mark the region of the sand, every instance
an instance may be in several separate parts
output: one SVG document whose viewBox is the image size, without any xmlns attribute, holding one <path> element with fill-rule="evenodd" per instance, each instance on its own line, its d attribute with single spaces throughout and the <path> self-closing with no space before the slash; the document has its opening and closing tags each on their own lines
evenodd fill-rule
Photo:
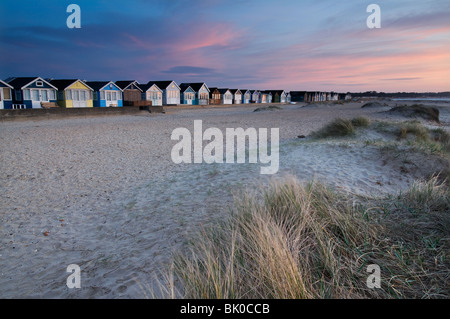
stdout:
<svg viewBox="0 0 450 319">
<path fill-rule="evenodd" d="M 1 298 L 142 298 L 151 296 L 149 292 L 161 270 L 165 270 L 173 252 L 180 250 L 193 233 L 228 216 L 235 194 L 291 173 L 306 182 L 314 179 L 355 195 L 378 196 L 407 189 L 413 181 L 426 175 L 438 164 L 430 160 L 419 168 L 399 169 L 403 159 L 381 152 L 375 145 L 364 145 L 364 140 L 376 139 L 380 136 L 365 136 L 362 140 L 320 141 L 297 139 L 299 135 L 307 135 L 337 117 L 351 118 L 363 115 L 373 120 L 406 120 L 385 114 L 386 107 L 362 109 L 362 103 L 350 103 L 343 105 L 322 105 L 312 108 L 301 108 L 305 104 L 284 105 L 282 110 L 255 113 L 253 106 L 192 108 L 168 107 L 165 115 L 144 113 L 137 115 L 6 122 L 0 123 L 0 289 Z M 216 127 L 224 130 L 228 127 L 280 128 L 280 171 L 275 177 L 259 175 L 260 164 L 173 164 L 170 155 L 174 142 L 169 138 L 174 128 L 183 127 L 193 130 L 193 120 L 203 119 L 203 128 Z M 66 267 L 75 263 L 81 267 L 81 289 L 68 289 Z M 441 127 L 448 129 L 450 124 L 449 105 L 438 105 L 441 112 Z M 437 124 L 425 123 L 431 127 Z"/>
</svg>

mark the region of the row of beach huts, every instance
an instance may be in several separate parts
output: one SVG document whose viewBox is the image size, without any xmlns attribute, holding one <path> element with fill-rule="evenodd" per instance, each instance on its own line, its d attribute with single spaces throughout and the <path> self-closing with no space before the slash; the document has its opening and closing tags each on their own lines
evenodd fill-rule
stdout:
<svg viewBox="0 0 450 319">
<path fill-rule="evenodd" d="M 143 84 L 133 80 L 127 81 L 89 81 L 77 79 L 44 79 L 40 77 L 17 77 L 0 80 L 0 109 L 22 109 L 55 107 L 72 108 L 102 107 L 143 106 L 194 105 L 216 105 L 262 103 L 318 102 L 323 101 L 334 101 L 351 99 L 351 95 L 329 92 L 294 91 L 288 92 L 281 90 L 263 90 L 235 89 L 208 87 L 206 83 L 183 83 L 179 85 L 174 81 L 153 81 Z"/>
</svg>

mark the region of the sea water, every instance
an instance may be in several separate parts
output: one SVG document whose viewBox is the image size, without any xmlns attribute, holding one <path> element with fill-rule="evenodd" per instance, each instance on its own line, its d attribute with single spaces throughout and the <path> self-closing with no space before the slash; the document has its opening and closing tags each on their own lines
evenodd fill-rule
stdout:
<svg viewBox="0 0 450 319">
<path fill-rule="evenodd" d="M 450 102 L 450 98 L 396 98 L 391 100 L 396 101 L 428 101 L 445 102 Z"/>
</svg>

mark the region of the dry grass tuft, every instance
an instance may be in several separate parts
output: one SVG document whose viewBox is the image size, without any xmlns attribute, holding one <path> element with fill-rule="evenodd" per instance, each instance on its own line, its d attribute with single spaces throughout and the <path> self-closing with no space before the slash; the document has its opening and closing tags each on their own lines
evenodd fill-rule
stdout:
<svg viewBox="0 0 450 319">
<path fill-rule="evenodd" d="M 312 137 L 317 138 L 339 137 L 350 136 L 355 134 L 355 129 L 351 121 L 346 119 L 338 118 L 333 121 L 321 129 L 317 131 L 312 133 Z"/>
<path fill-rule="evenodd" d="M 351 120 L 352 123 L 355 128 L 361 127 L 364 128 L 368 127 L 370 124 L 370 120 L 368 118 L 364 117 L 356 117 Z"/>
<path fill-rule="evenodd" d="M 174 279 L 166 282 L 167 297 L 188 298 L 275 298 L 279 299 L 316 298 L 449 298 L 449 255 L 450 226 L 449 221 L 450 205 L 448 188 L 434 178 L 426 183 L 416 184 L 409 192 L 377 202 L 367 199 L 363 202 L 358 203 L 343 195 L 334 193 L 324 186 L 316 183 L 303 186 L 293 178 L 288 178 L 263 190 L 261 196 L 246 194 L 237 200 L 234 211 L 230 219 L 211 229 L 206 230 L 193 240 L 188 253 L 178 255 L 173 265 L 173 278 L 180 280 L 179 290 L 174 294 Z M 365 283 L 369 275 L 366 271 L 369 264 L 378 264 L 381 269 L 381 289 L 369 289 Z"/>
<path fill-rule="evenodd" d="M 423 126 L 420 122 L 416 121 L 412 121 L 401 124 L 400 126 L 399 139 L 403 139 L 407 138 L 408 134 L 410 134 L 414 136 L 417 140 L 422 141 L 429 141 L 429 132 L 427 128 Z"/>
</svg>

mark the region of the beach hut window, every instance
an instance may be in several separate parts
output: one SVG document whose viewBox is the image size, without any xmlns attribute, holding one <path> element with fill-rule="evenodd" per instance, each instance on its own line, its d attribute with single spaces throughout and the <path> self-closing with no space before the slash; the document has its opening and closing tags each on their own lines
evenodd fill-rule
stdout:
<svg viewBox="0 0 450 319">
<path fill-rule="evenodd" d="M 25 89 L 24 92 L 24 97 L 26 100 L 30 100 L 31 99 L 30 95 L 30 91 L 29 89 Z M 17 97 L 16 98 L 17 100 Z"/>
<path fill-rule="evenodd" d="M 9 88 L 3 88 L 3 99 L 6 100 L 11 100 L 11 92 Z"/>
<path fill-rule="evenodd" d="M 50 90 L 49 93 L 49 99 L 52 100 L 56 100 L 56 92 L 54 90 Z"/>
<path fill-rule="evenodd" d="M 66 95 L 66 99 L 68 100 L 72 100 L 72 91 L 71 90 L 67 90 Z"/>
<path fill-rule="evenodd" d="M 40 100 L 39 95 L 39 91 L 37 90 L 32 90 L 32 100 L 34 101 L 38 101 Z"/>
<path fill-rule="evenodd" d="M 111 101 L 111 92 L 107 92 L 106 94 L 107 98 L 106 99 L 107 101 Z"/>
<path fill-rule="evenodd" d="M 46 90 L 41 90 L 41 94 L 40 98 L 41 96 L 41 101 L 48 101 L 48 91 Z"/>
<path fill-rule="evenodd" d="M 43 82 L 41 81 L 36 81 L 36 86 L 41 87 L 43 86 Z"/>
<path fill-rule="evenodd" d="M 100 93 L 100 98 L 101 100 L 105 100 L 105 93 L 106 92 L 102 91 Z"/>
<path fill-rule="evenodd" d="M 82 101 L 86 101 L 86 96 L 85 91 L 80 91 L 80 100 Z"/>
</svg>

